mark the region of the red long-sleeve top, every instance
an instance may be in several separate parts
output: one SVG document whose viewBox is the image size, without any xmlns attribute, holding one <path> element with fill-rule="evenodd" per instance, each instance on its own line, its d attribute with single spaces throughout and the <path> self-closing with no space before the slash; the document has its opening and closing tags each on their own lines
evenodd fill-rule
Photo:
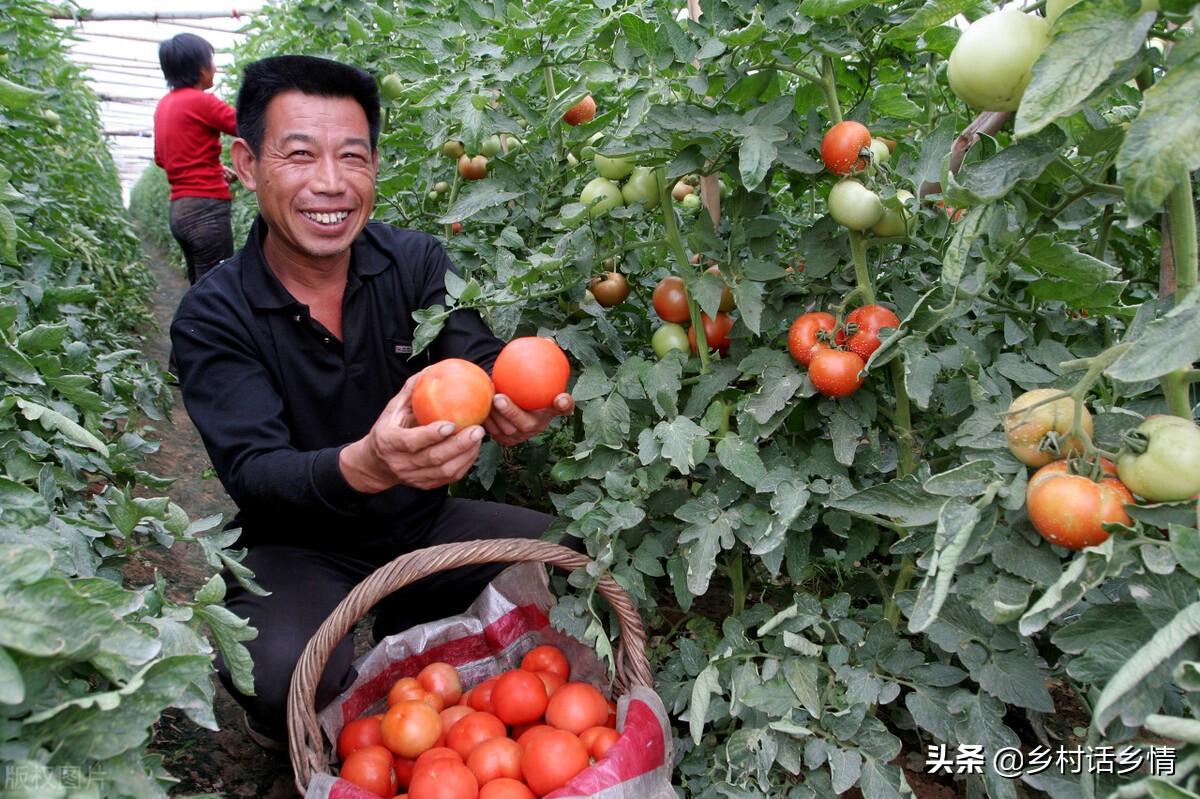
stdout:
<svg viewBox="0 0 1200 799">
<path fill-rule="evenodd" d="M 190 87 L 173 90 L 158 102 L 154 116 L 154 140 L 155 162 L 166 171 L 171 190 L 170 199 L 193 197 L 231 199 L 220 160 L 220 132 L 236 136 L 236 116 L 233 108 L 211 94 Z"/>
</svg>

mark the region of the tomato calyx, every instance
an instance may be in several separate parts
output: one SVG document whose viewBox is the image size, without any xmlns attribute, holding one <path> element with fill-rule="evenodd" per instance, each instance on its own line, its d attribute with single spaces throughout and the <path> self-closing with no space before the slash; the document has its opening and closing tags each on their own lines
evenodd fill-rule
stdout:
<svg viewBox="0 0 1200 799">
<path fill-rule="evenodd" d="M 1135 455 L 1140 455 L 1145 453 L 1149 447 L 1150 439 L 1148 435 L 1137 428 L 1126 431 L 1121 437 L 1122 443 L 1125 449 Z"/>
</svg>

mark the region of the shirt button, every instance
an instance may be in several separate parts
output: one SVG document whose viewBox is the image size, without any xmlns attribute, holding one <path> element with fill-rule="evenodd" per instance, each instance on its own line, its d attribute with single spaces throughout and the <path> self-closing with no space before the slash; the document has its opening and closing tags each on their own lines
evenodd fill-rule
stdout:
<svg viewBox="0 0 1200 799">
<path fill-rule="evenodd" d="M 323 341 L 324 341 L 325 344 L 329 344 L 331 340 L 329 337 L 324 337 Z"/>
<path fill-rule="evenodd" d="M 293 321 L 299 323 L 301 320 L 301 316 L 299 315 L 294 315 L 293 317 Z"/>
</svg>

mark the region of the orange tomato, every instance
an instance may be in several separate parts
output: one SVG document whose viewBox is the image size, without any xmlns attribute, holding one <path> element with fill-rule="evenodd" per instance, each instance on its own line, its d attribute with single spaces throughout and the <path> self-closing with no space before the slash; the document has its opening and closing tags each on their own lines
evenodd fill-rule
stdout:
<svg viewBox="0 0 1200 799">
<path fill-rule="evenodd" d="M 491 696 L 497 680 L 496 678 L 490 678 L 473 688 L 470 693 L 470 707 L 477 711 L 491 713 L 493 710 Z"/>
<path fill-rule="evenodd" d="M 466 760 L 466 764 L 480 784 L 504 777 L 518 779 L 522 776 L 521 767 L 522 747 L 510 738 L 498 737 L 480 742 L 470 753 Z"/>
<path fill-rule="evenodd" d="M 419 425 L 426 425 L 439 421 L 450 421 L 460 428 L 480 424 L 490 415 L 494 393 L 493 381 L 484 370 L 472 362 L 457 358 L 449 358 L 435 363 L 420 372 L 414 386 L 411 399 L 413 413 Z"/>
<path fill-rule="evenodd" d="M 607 701 L 599 691 L 592 685 L 580 682 L 570 682 L 558 689 L 548 703 L 545 713 L 547 723 L 559 729 L 566 730 L 578 735 L 590 727 L 604 725 L 609 715 L 609 709 Z"/>
<path fill-rule="evenodd" d="M 414 758 L 434 746 L 442 732 L 442 723 L 437 711 L 423 701 L 408 700 L 400 702 L 390 708 L 385 715 L 381 727 L 383 742 L 388 749 L 400 757 Z"/>
<path fill-rule="evenodd" d="M 515 779 L 501 778 L 485 784 L 480 788 L 478 799 L 535 799 L 534 793 L 522 782 Z"/>
<path fill-rule="evenodd" d="M 599 760 L 605 757 L 610 749 L 620 739 L 620 734 L 616 730 L 606 726 L 597 726 L 585 730 L 580 736 L 580 740 L 594 760 Z"/>
<path fill-rule="evenodd" d="M 398 680 L 389 691 L 388 700 L 389 707 L 403 701 L 421 700 L 425 696 L 426 692 L 421 686 L 417 679 L 412 677 L 405 677 Z"/>
<path fill-rule="evenodd" d="M 558 674 L 548 671 L 535 671 L 534 673 L 540 678 L 544 685 L 546 690 L 547 696 L 552 696 L 555 691 L 565 683 L 565 679 Z"/>
<path fill-rule="evenodd" d="M 502 721 L 491 713 L 477 711 L 459 720 L 447 734 L 445 742 L 446 746 L 456 751 L 465 760 L 475 746 L 490 738 L 506 737 L 507 729 Z"/>
<path fill-rule="evenodd" d="M 337 750 L 339 758 L 343 761 L 353 752 L 371 745 L 380 745 L 382 742 L 380 726 L 381 720 L 379 716 L 368 716 L 351 721 L 342 730 L 338 737 Z"/>
<path fill-rule="evenodd" d="M 570 678 L 570 665 L 564 653 L 557 647 L 550 645 L 542 645 L 535 648 L 525 655 L 520 664 L 521 669 L 534 672 L 547 671 L 562 677 L 564 681 Z"/>
<path fill-rule="evenodd" d="M 589 765 L 588 752 L 577 736 L 564 730 L 553 730 L 537 737 L 526 747 L 522 757 L 521 766 L 525 781 L 535 794 L 542 796 L 561 787 Z"/>
<path fill-rule="evenodd" d="M 381 745 L 371 745 L 351 753 L 343 764 L 339 774 L 340 778 L 380 797 L 392 797 L 398 788 L 393 768 L 393 755 Z"/>
<path fill-rule="evenodd" d="M 458 702 L 462 694 L 462 683 L 457 669 L 452 665 L 442 662 L 436 662 L 428 665 L 418 674 L 417 679 L 422 687 L 428 692 L 440 696 L 446 706 L 452 705 Z"/>
<path fill-rule="evenodd" d="M 494 687 L 491 697 L 495 715 L 507 725 L 519 725 L 531 723 L 541 718 L 546 709 L 548 701 L 546 686 L 536 674 L 520 669 L 514 669 L 499 677 Z"/>
<path fill-rule="evenodd" d="M 478 792 L 478 781 L 468 768 L 462 763 L 445 757 L 416 767 L 409 789 L 409 799 L 476 799 Z"/>
</svg>

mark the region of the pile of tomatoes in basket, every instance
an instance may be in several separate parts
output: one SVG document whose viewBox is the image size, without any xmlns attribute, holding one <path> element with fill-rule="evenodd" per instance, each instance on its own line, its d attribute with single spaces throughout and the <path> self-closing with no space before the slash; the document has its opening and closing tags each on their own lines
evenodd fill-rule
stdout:
<svg viewBox="0 0 1200 799">
<path fill-rule="evenodd" d="M 401 796 L 410 799 L 534 799 L 560 788 L 592 762 L 603 759 L 620 736 L 615 729 L 615 706 L 590 683 L 569 681 L 570 669 L 566 656 L 555 646 L 538 646 L 525 656 L 519 668 L 489 679 L 464 693 L 457 669 L 446 663 L 431 663 L 416 676 L 399 679 L 389 692 L 387 713 L 360 718 L 344 726 L 336 745 L 342 762 L 339 777 L 381 797 Z"/>
</svg>

